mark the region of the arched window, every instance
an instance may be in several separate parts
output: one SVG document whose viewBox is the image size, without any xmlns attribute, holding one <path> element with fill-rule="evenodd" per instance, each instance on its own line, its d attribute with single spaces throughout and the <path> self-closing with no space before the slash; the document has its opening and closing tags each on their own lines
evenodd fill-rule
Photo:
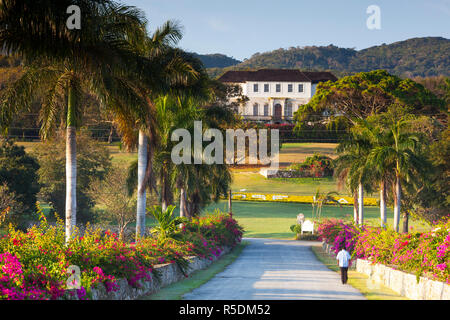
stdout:
<svg viewBox="0 0 450 320">
<path fill-rule="evenodd" d="M 258 116 L 259 110 L 258 111 L 259 107 L 259 106 L 256 102 L 253 106 L 253 114 L 254 116 Z"/>
</svg>

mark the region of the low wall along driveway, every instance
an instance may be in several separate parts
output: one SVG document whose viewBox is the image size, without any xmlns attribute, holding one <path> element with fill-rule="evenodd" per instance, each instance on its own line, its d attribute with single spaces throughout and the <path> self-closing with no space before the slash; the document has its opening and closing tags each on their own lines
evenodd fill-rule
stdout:
<svg viewBox="0 0 450 320">
<path fill-rule="evenodd" d="M 365 274 L 376 283 L 382 284 L 399 294 L 413 300 L 450 300 L 450 285 L 439 281 L 431 280 L 425 277 L 420 277 L 418 283 L 416 275 L 405 272 L 380 264 L 372 264 L 371 261 L 360 259 L 356 259 L 356 271 Z M 323 250 L 332 255 L 331 245 L 323 243 Z"/>
<path fill-rule="evenodd" d="M 160 274 L 158 281 L 153 274 L 150 281 L 139 280 L 139 284 L 142 286 L 139 288 L 135 288 L 129 285 L 127 279 L 118 279 L 117 283 L 119 287 L 118 291 L 111 292 L 107 292 L 105 287 L 102 283 L 96 288 L 91 288 L 92 300 L 133 300 L 156 293 L 162 288 L 179 281 L 185 279 L 185 276 L 176 264 L 169 264 L 155 265 L 153 269 Z M 200 258 L 196 256 L 188 258 L 189 262 L 189 265 L 187 273 L 189 275 L 198 270 L 204 269 L 220 258 L 223 255 L 231 251 L 231 247 L 225 247 L 218 257 L 212 257 L 212 260 L 205 258 Z M 76 295 L 72 299 L 76 299 Z"/>
</svg>

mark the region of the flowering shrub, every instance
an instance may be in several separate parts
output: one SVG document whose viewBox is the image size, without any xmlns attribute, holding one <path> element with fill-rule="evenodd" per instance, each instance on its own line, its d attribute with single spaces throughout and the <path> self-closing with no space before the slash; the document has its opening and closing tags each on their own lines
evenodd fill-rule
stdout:
<svg viewBox="0 0 450 320">
<path fill-rule="evenodd" d="M 120 240 L 117 234 L 88 227 L 82 235 L 76 231 L 72 240 L 65 246 L 64 224 L 60 219 L 55 226 L 49 225 L 41 213 L 40 225 L 31 227 L 26 233 L 10 227 L 8 234 L 0 239 L 0 299 L 53 299 L 64 298 L 76 294 L 79 299 L 89 299 L 91 288 L 104 285 L 107 292 L 118 290 L 117 279 L 125 277 L 131 286 L 140 287 L 140 280 L 147 281 L 152 278 L 154 264 L 175 263 L 184 271 L 187 264 L 186 257 L 196 255 L 208 258 L 219 255 L 224 246 L 234 246 L 242 238 L 242 228 L 229 215 L 219 214 L 195 219 L 191 222 L 186 223 L 182 230 L 183 240 L 178 241 L 171 239 L 162 244 L 155 238 L 150 237 L 141 239 L 136 243 L 129 244 Z M 80 268 L 80 289 L 73 291 L 67 289 L 67 282 L 71 274 L 67 272 L 72 265 Z"/>
<path fill-rule="evenodd" d="M 218 256 L 223 248 L 223 246 L 234 246 L 234 244 L 241 241 L 243 233 L 242 227 L 231 216 L 216 211 L 215 214 L 208 214 L 202 217 L 193 218 L 191 221 L 183 226 L 183 231 L 186 237 L 191 243 L 196 245 L 192 248 L 195 253 L 201 257 L 206 257 L 208 254 Z M 201 234 L 201 238 L 197 236 Z"/>
<path fill-rule="evenodd" d="M 415 273 L 418 277 L 422 275 L 428 276 L 429 278 L 450 283 L 450 219 L 448 222 L 440 225 L 432 231 L 424 233 L 404 234 L 399 234 L 393 231 L 376 228 L 371 228 L 366 230 L 359 235 L 355 249 L 355 256 L 359 258 L 367 259 L 377 263 L 395 266 L 404 271 Z"/>
<path fill-rule="evenodd" d="M 389 265 L 404 271 L 415 273 L 417 277 L 425 275 L 429 278 L 450 283 L 450 219 L 445 223 L 438 224 L 433 231 L 424 233 L 404 234 L 400 234 L 392 230 L 386 230 L 381 228 L 367 227 L 360 229 L 350 224 L 345 224 L 342 220 L 330 219 L 322 222 L 319 226 L 318 231 L 322 240 L 329 244 L 333 244 L 335 252 L 343 245 L 351 252 L 353 257 L 370 260 L 374 263 Z"/>
<path fill-rule="evenodd" d="M 355 243 L 359 230 L 357 226 L 352 223 L 344 223 L 343 220 L 333 219 L 324 219 L 319 225 L 318 229 L 319 239 L 329 244 L 332 244 L 332 248 L 336 254 L 343 248 L 352 253 Z"/>
<path fill-rule="evenodd" d="M 313 156 L 307 157 L 303 163 L 290 165 L 289 169 L 298 171 L 302 177 L 327 177 L 333 175 L 333 160 L 329 157 L 322 155 L 318 154 L 314 154 Z"/>
</svg>

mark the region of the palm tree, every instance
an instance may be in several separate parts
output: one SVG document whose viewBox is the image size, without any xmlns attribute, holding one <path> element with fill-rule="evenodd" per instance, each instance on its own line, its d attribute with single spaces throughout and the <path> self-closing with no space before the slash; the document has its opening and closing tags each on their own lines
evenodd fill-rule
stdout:
<svg viewBox="0 0 450 320">
<path fill-rule="evenodd" d="M 65 0 L 54 2 L 45 6 L 36 1 L 11 1 L 2 1 L 0 8 L 0 26 L 1 30 L 0 43 L 7 53 L 19 55 L 25 59 L 27 65 L 22 76 L 5 94 L 2 106 L 2 125 L 7 125 L 19 110 L 28 109 L 33 99 L 41 92 L 45 92 L 43 99 L 40 117 L 42 123 L 41 134 L 45 140 L 58 119 L 62 117 L 65 123 L 67 144 L 66 161 L 66 241 L 70 240 L 73 228 L 76 224 L 76 130 L 80 123 L 82 104 L 81 96 L 83 92 L 94 92 L 101 102 L 112 110 L 124 113 L 130 108 L 142 104 L 134 89 L 130 79 L 144 74 L 148 62 L 138 54 L 135 44 L 145 38 L 145 21 L 141 13 L 133 7 L 123 6 L 109 0 L 78 1 L 83 17 L 83 26 L 80 30 L 68 31 L 65 24 L 67 17 L 63 14 L 72 1 Z"/>
<path fill-rule="evenodd" d="M 372 171 L 373 176 L 379 185 L 380 201 L 380 227 L 385 228 L 387 224 L 387 217 L 386 213 L 387 203 L 387 189 L 388 185 L 392 183 L 393 179 L 392 172 L 392 168 L 390 164 L 384 159 L 375 156 L 374 150 L 371 150 L 367 160 L 368 164 Z M 377 147 L 385 144 L 385 135 L 383 135 L 383 129 L 379 126 L 368 121 L 365 124 L 364 132 L 368 138 L 372 141 L 373 149 Z"/>
<path fill-rule="evenodd" d="M 328 203 L 332 203 L 337 204 L 341 207 L 343 206 L 339 203 L 339 201 L 334 198 L 339 193 L 335 192 L 330 192 L 324 193 L 320 192 L 320 188 L 318 188 L 315 195 L 314 194 L 312 206 L 313 206 L 313 219 L 316 218 L 320 221 L 322 209 L 324 204 Z"/>
<path fill-rule="evenodd" d="M 193 125 L 195 120 L 201 120 L 205 129 L 209 127 L 220 128 L 223 122 L 232 123 L 229 119 L 230 113 L 222 108 L 210 107 L 201 109 L 197 106 L 202 102 L 190 97 L 182 97 L 164 96 L 156 99 L 156 116 L 159 136 L 155 154 L 154 171 L 158 173 L 159 179 L 161 203 L 166 206 L 173 201 L 174 189 L 178 189 L 180 198 L 180 216 L 191 217 L 199 212 L 200 208 L 212 199 L 217 200 L 228 191 L 231 178 L 227 165 L 222 164 L 214 164 L 210 165 L 204 164 L 199 165 L 182 163 L 177 165 L 172 164 L 171 151 L 175 144 L 170 140 L 173 130 L 183 128 L 193 133 Z"/>
<path fill-rule="evenodd" d="M 375 163 L 383 164 L 383 168 L 390 168 L 393 176 L 394 204 L 394 230 L 398 232 L 401 213 L 401 204 L 402 182 L 413 183 L 420 177 L 424 175 L 428 161 L 423 155 L 420 150 L 420 146 L 421 138 L 419 134 L 412 132 L 409 128 L 413 116 L 405 116 L 399 111 L 390 111 L 384 115 L 380 115 L 377 119 L 384 135 L 382 138 L 382 144 L 375 146 L 371 153 L 371 157 Z M 406 226 L 408 217 L 409 216 L 405 215 L 406 222 Z M 403 232 L 409 232 L 406 228 Z"/>
<path fill-rule="evenodd" d="M 168 21 L 145 40 L 144 44 L 141 49 L 141 53 L 153 63 L 152 70 L 146 76 L 145 81 L 138 85 L 141 96 L 147 103 L 139 112 L 130 115 L 124 114 L 116 118 L 116 123 L 124 141 L 128 148 L 138 147 L 138 162 L 130 167 L 130 171 L 137 166 L 137 187 L 138 191 L 136 237 L 142 237 L 145 232 L 146 194 L 147 188 L 155 188 L 155 176 L 152 163 L 155 149 L 158 143 L 158 136 L 155 103 L 156 97 L 172 92 L 194 92 L 198 94 L 205 94 L 206 82 L 207 77 L 199 60 L 192 55 L 173 47 L 182 37 L 181 28 L 174 22 Z M 138 133 L 133 129 L 138 127 Z M 135 139 L 138 134 L 139 138 Z"/>
<path fill-rule="evenodd" d="M 370 169 L 368 166 L 367 159 L 369 152 L 371 149 L 371 143 L 358 126 L 354 126 L 351 130 L 347 138 L 338 145 L 337 150 L 339 156 L 335 161 L 336 166 L 335 170 L 335 174 L 340 182 L 344 182 L 351 191 L 354 197 L 354 221 L 360 225 L 364 225 L 364 192 L 365 188 L 367 193 L 371 191 Z"/>
</svg>

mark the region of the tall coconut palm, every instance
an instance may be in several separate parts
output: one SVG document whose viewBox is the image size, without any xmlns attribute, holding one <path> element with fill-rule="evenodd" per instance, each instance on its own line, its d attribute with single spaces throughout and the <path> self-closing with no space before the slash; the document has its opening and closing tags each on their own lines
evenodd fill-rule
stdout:
<svg viewBox="0 0 450 320">
<path fill-rule="evenodd" d="M 201 120 L 205 128 L 211 125 L 221 128 L 223 122 L 230 124 L 234 121 L 229 119 L 231 112 L 217 107 L 199 108 L 199 100 L 184 96 L 165 95 L 155 99 L 155 126 L 157 134 L 154 156 L 152 167 L 158 187 L 161 203 L 166 206 L 172 204 L 175 189 L 179 189 L 180 203 L 180 215 L 190 217 L 199 212 L 200 208 L 212 199 L 216 200 L 227 192 L 231 178 L 230 174 L 226 165 L 186 164 L 182 163 L 178 165 L 173 164 L 171 157 L 171 151 L 176 143 L 171 141 L 171 136 L 175 129 L 183 128 L 193 133 L 194 120 Z M 192 147 L 191 159 L 193 159 Z"/>
<path fill-rule="evenodd" d="M 370 169 L 368 166 L 367 159 L 369 152 L 371 149 L 371 144 L 358 127 L 353 127 L 347 138 L 340 143 L 336 149 L 339 155 L 335 162 L 336 166 L 335 170 L 335 174 L 340 181 L 345 183 L 354 195 L 354 221 L 360 225 L 364 225 L 364 191 L 369 192 L 371 191 Z"/>
<path fill-rule="evenodd" d="M 158 96 L 173 92 L 188 92 L 193 91 L 198 94 L 205 92 L 207 76 L 200 61 L 192 55 L 173 47 L 182 37 L 181 29 L 176 23 L 168 21 L 147 38 L 142 47 L 141 53 L 154 63 L 153 68 L 146 76 L 143 82 L 137 85 L 142 97 L 147 102 L 145 107 L 138 113 L 131 115 L 122 115 L 116 118 L 116 123 L 125 143 L 129 148 L 138 147 L 138 162 L 133 166 L 137 167 L 138 202 L 137 211 L 136 237 L 141 237 L 145 234 L 146 188 L 155 187 L 155 177 L 152 164 L 155 148 L 158 143 L 158 139 L 155 101 Z M 137 127 L 138 133 L 133 129 Z"/>
<path fill-rule="evenodd" d="M 129 80 L 133 77 L 139 77 L 147 63 L 135 49 L 135 44 L 145 38 L 145 21 L 140 11 L 132 7 L 123 6 L 109 0 L 77 1 L 83 16 L 83 24 L 81 29 L 72 31 L 66 28 L 67 16 L 63 14 L 73 1 L 49 2 L 43 5 L 37 1 L 15 1 L 11 0 L 0 3 L 0 44 L 7 53 L 18 55 L 24 58 L 27 64 L 22 76 L 4 95 L 2 107 L 2 125 L 7 124 L 18 111 L 29 107 L 34 97 L 44 93 L 40 118 L 42 124 L 41 133 L 45 139 L 61 116 L 65 121 L 67 145 L 66 160 L 66 241 L 70 240 L 76 221 L 76 129 L 80 123 L 82 105 L 81 97 L 83 90 L 95 93 L 101 102 L 110 108 L 116 110 L 142 104 Z"/>
<path fill-rule="evenodd" d="M 382 144 L 375 146 L 371 153 L 371 157 L 377 164 L 382 164 L 384 168 L 390 168 L 393 176 L 394 206 L 394 230 L 398 232 L 401 213 L 401 203 L 402 181 L 407 183 L 416 181 L 424 172 L 427 166 L 428 160 L 420 151 L 420 145 L 421 139 L 420 135 L 410 130 L 409 125 L 411 122 L 411 116 L 403 115 L 397 111 L 391 111 L 386 114 L 378 116 L 379 123 L 383 130 Z M 408 232 L 408 230 L 403 231 Z"/>
<path fill-rule="evenodd" d="M 393 168 L 389 162 L 383 161 L 386 160 L 375 156 L 377 154 L 371 149 L 367 160 L 372 172 L 374 179 L 379 184 L 380 204 L 380 226 L 385 229 L 387 222 L 387 216 L 386 212 L 387 204 L 387 191 L 388 187 L 394 180 L 392 173 Z M 385 139 L 386 137 L 383 133 L 383 129 L 375 123 L 365 122 L 364 130 L 364 134 L 371 140 L 373 149 L 386 143 Z"/>
</svg>

